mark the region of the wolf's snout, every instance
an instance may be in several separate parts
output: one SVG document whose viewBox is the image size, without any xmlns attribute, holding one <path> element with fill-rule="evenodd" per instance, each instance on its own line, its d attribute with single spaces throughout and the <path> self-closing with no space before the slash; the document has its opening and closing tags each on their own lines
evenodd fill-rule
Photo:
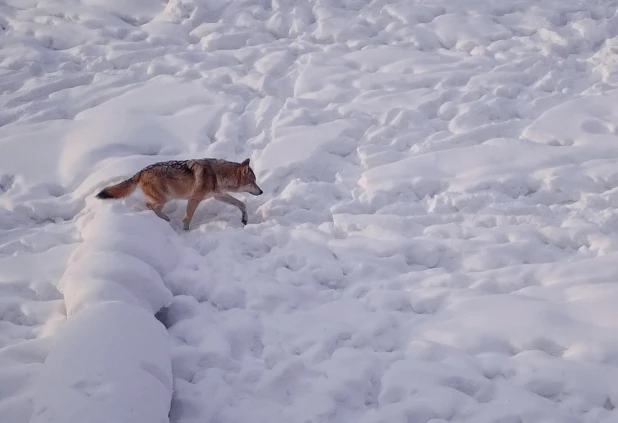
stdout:
<svg viewBox="0 0 618 423">
<path fill-rule="evenodd" d="M 249 184 L 248 184 L 241 189 L 243 191 L 251 194 L 257 196 L 263 194 L 263 190 L 254 182 L 253 182 Z"/>
</svg>

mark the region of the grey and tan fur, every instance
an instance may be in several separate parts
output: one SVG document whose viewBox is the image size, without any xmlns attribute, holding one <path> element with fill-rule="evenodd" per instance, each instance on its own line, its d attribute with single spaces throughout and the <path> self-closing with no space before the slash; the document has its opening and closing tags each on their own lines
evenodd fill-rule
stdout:
<svg viewBox="0 0 618 423">
<path fill-rule="evenodd" d="M 112 199 L 125 197 L 129 195 L 139 186 L 147 198 L 147 207 L 152 210 L 162 219 L 169 221 L 169 217 L 162 212 L 163 206 L 172 199 L 188 199 L 186 211 L 183 221 L 184 230 L 188 230 L 194 213 L 200 202 L 211 197 L 236 207 L 242 212 L 242 224 L 247 224 L 247 213 L 245 203 L 229 195 L 230 192 L 245 192 L 260 196 L 263 192 L 257 184 L 255 175 L 249 164 L 249 158 L 240 163 L 217 159 L 205 158 L 191 160 L 159 162 L 146 167 L 130 178 L 118 184 L 106 188 L 99 192 L 96 197 L 100 199 Z"/>
</svg>

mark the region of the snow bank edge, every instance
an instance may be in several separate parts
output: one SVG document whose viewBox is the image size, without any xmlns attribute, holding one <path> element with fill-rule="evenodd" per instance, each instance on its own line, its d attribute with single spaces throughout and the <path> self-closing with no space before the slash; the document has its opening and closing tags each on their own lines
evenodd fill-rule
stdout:
<svg viewBox="0 0 618 423">
<path fill-rule="evenodd" d="M 102 423 L 112 421 L 119 423 L 167 423 L 173 388 L 170 345 L 165 328 L 153 315 L 171 302 L 172 294 L 163 283 L 162 276 L 179 262 L 173 239 L 176 235 L 169 225 L 149 213 L 123 214 L 122 205 L 113 205 L 91 210 L 83 214 L 78 221 L 84 241 L 74 252 L 58 287 L 64 296 L 67 309 L 67 321 L 60 328 L 54 339 L 54 347 L 45 361 L 34 398 L 34 411 L 31 423 L 40 423 L 53 421 Z M 117 245 L 130 246 L 122 251 L 118 251 Z"/>
</svg>

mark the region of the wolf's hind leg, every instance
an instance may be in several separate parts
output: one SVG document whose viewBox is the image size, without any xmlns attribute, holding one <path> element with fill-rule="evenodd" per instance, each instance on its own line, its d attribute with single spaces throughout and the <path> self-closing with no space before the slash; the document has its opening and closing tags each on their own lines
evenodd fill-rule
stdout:
<svg viewBox="0 0 618 423">
<path fill-rule="evenodd" d="M 147 202 L 147 207 L 153 211 L 160 218 L 169 222 L 170 218 L 164 213 L 162 211 L 164 205 L 162 204 L 157 204 L 153 202 Z"/>
<path fill-rule="evenodd" d="M 183 221 L 183 228 L 186 232 L 187 231 L 189 230 L 189 226 L 196 209 L 199 204 L 201 200 L 193 199 L 189 199 L 187 205 L 186 212 Z"/>
<path fill-rule="evenodd" d="M 141 184 L 141 188 L 144 193 L 146 197 L 147 201 L 146 206 L 150 209 L 160 218 L 169 222 L 170 218 L 166 214 L 162 212 L 163 206 L 166 204 L 167 200 L 165 193 L 160 189 L 153 185 L 148 183 Z"/>
</svg>

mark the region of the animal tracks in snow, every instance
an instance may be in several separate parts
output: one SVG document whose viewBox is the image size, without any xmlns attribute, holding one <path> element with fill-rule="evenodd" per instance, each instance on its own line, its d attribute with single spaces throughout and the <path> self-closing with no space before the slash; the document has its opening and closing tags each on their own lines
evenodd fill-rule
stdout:
<svg viewBox="0 0 618 423">
<path fill-rule="evenodd" d="M 85 237 L 103 250 L 97 253 L 84 247 L 72 259 L 73 282 L 92 271 L 115 277 L 145 301 L 150 274 L 175 297 L 157 314 L 172 342 L 173 400 L 169 416 L 172 423 L 257 421 L 328 422 L 609 422 L 615 420 L 616 388 L 615 281 L 616 236 L 616 116 L 615 5 L 600 4 L 452 1 L 382 3 L 377 1 L 231 2 L 133 0 L 120 2 L 76 2 L 71 7 L 52 1 L 33 9 L 1 5 L 0 106 L 0 258 L 4 268 L 33 268 L 41 259 L 48 271 L 2 273 L 0 312 L 0 382 L 11 382 L 11 390 L 0 392 L 0 409 L 18 423 L 31 419 L 29 383 L 50 348 L 41 335 L 52 333 L 66 306 L 54 287 L 75 244 Z M 81 221 L 93 210 L 105 210 L 111 217 L 144 210 L 139 197 L 105 206 L 88 199 L 97 188 L 155 161 L 213 155 L 236 161 L 250 156 L 265 196 L 246 198 L 250 223 L 243 228 L 236 209 L 211 201 L 203 202 L 195 215 L 196 229 L 186 234 L 179 230 L 183 206 L 169 205 L 176 245 L 149 245 L 162 228 L 117 222 L 122 234 L 107 234 L 104 225 L 91 229 Z M 139 373 L 167 393 L 168 375 L 152 363 L 139 361 Z M 76 392 L 104 396 L 109 390 L 83 377 L 74 383 Z M 171 270 L 171 249 L 182 262 Z M 122 264 L 109 270 L 110 257 Z"/>
</svg>

